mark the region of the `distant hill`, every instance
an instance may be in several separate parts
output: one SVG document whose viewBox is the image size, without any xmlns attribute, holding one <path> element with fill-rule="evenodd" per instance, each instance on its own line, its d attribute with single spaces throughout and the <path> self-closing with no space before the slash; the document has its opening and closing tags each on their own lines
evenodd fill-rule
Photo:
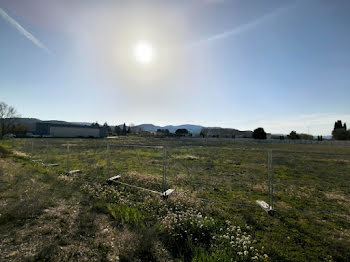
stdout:
<svg viewBox="0 0 350 262">
<path fill-rule="evenodd" d="M 152 125 L 154 124 L 142 124 L 137 126 L 141 128 L 145 131 L 156 131 L 156 130 L 161 128 L 163 127 Z M 122 128 L 122 125 L 121 126 Z"/>
<path fill-rule="evenodd" d="M 192 125 L 188 124 L 182 125 L 173 126 L 173 125 L 162 126 L 158 126 L 151 124 L 142 124 L 137 126 L 140 127 L 145 131 L 157 131 L 157 129 L 167 129 L 172 133 L 176 133 L 174 132 L 178 129 L 186 129 L 191 133 L 195 135 L 200 133 L 200 132 L 203 127 L 204 126 L 196 125 Z"/>
<path fill-rule="evenodd" d="M 93 124 L 90 122 L 70 122 L 71 124 L 80 125 L 89 126 Z"/>
</svg>

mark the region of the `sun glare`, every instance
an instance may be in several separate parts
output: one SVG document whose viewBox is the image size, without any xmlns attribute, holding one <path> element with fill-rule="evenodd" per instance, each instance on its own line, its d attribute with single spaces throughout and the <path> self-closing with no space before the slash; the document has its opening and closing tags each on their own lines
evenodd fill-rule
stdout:
<svg viewBox="0 0 350 262">
<path fill-rule="evenodd" d="M 141 64 L 150 64 L 154 59 L 154 52 L 153 48 L 149 43 L 145 42 L 138 42 L 134 47 L 134 56 L 137 62 Z"/>
</svg>

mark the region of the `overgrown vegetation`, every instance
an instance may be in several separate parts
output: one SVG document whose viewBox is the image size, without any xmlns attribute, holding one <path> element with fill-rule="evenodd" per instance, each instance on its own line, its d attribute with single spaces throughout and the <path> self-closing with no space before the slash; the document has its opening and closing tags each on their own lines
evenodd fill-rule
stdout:
<svg viewBox="0 0 350 262">
<path fill-rule="evenodd" d="M 33 148 L 30 140 L 17 139 L 2 141 L 0 173 L 0 234 L 2 238 L 0 260 L 31 261 L 192 261 L 347 261 L 350 256 L 350 218 L 349 185 L 350 149 L 342 146 L 265 144 L 253 143 L 233 143 L 217 140 L 210 141 L 191 139 L 147 139 L 135 137 L 124 137 L 110 142 L 110 169 L 107 168 L 106 140 L 70 140 L 70 169 L 81 169 L 83 174 L 65 175 L 67 141 L 59 139 L 34 140 Z M 162 200 L 158 195 L 121 185 L 107 185 L 105 179 L 113 175 L 120 174 L 124 182 L 158 191 L 162 191 L 162 176 L 163 152 L 161 148 L 140 148 L 125 145 L 167 145 L 167 187 L 175 188 L 177 192 L 167 200 Z M 267 160 L 266 149 L 273 149 L 275 180 L 275 204 L 279 216 L 269 217 L 254 204 L 257 199 L 268 201 Z M 50 163 L 59 163 L 60 167 L 46 168 L 38 163 L 34 163 L 22 152 L 32 153 L 32 159 L 41 159 Z M 219 202 L 201 201 L 208 198 Z M 13 149 L 13 155 L 3 148 Z M 45 153 L 49 142 L 49 154 Z M 307 210 L 326 211 L 316 213 Z"/>
</svg>

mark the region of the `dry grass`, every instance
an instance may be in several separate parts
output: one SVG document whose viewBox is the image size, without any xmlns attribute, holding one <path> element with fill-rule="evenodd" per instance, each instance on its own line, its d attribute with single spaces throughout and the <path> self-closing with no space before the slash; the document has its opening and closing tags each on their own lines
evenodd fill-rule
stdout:
<svg viewBox="0 0 350 262">
<path fill-rule="evenodd" d="M 252 188 L 257 191 L 263 192 L 267 192 L 268 190 L 268 185 L 264 184 L 254 184 Z"/>
<path fill-rule="evenodd" d="M 23 157 L 27 157 L 28 158 L 29 157 L 26 153 L 14 150 L 11 152 L 16 156 Z"/>
<path fill-rule="evenodd" d="M 183 143 L 179 140 L 150 140 L 126 137 L 117 140 L 126 144 L 169 143 L 168 185 L 176 188 L 175 193 L 165 202 L 157 196 L 123 186 L 106 186 L 105 152 L 101 149 L 95 154 L 90 154 L 96 144 L 101 144 L 105 141 L 83 140 L 71 140 L 73 144 L 84 143 L 84 151 L 70 163 L 85 172 L 73 176 L 59 175 L 65 171 L 61 167 L 49 169 L 31 163 L 19 154 L 0 160 L 0 237 L 5 240 L 0 245 L 0 261 L 42 260 L 51 261 L 135 261 L 171 261 L 174 257 L 181 261 L 181 254 L 175 254 L 157 233 L 151 232 L 151 228 L 156 229 L 157 219 L 176 206 L 181 209 L 192 208 L 214 218 L 220 227 L 226 219 L 240 225 L 250 224 L 259 244 L 264 246 L 272 261 L 318 261 L 326 258 L 328 254 L 341 261 L 350 254 L 349 216 L 331 215 L 326 213 L 298 212 L 302 210 L 317 209 L 338 212 L 348 212 L 350 207 L 346 184 L 348 180 L 346 147 L 323 147 L 316 145 L 231 144 L 217 140 L 215 146 L 195 146 L 171 148 L 172 145 Z M 124 182 L 160 191 L 162 181 L 161 154 L 150 151 L 114 150 L 116 158 L 112 158 L 112 175 L 121 174 Z M 197 197 L 221 201 L 241 202 L 254 205 L 256 199 L 268 200 L 266 153 L 249 152 L 249 148 L 259 150 L 270 148 L 280 150 L 274 155 L 275 187 L 275 204 L 281 215 L 270 218 L 261 209 L 232 206 L 218 203 L 209 203 L 193 199 Z M 54 140 L 55 146 L 51 149 L 58 163 L 62 164 L 65 160 L 65 148 L 61 146 L 62 140 Z M 121 222 L 108 210 L 110 205 L 126 219 Z M 341 152 L 341 156 L 332 155 L 333 159 L 325 159 L 331 150 Z M 205 253 L 208 247 L 200 243 L 194 247 Z"/>
<path fill-rule="evenodd" d="M 350 199 L 348 198 L 343 194 L 339 192 L 325 192 L 324 194 L 328 199 L 337 200 L 343 201 L 346 202 L 350 202 Z"/>
<path fill-rule="evenodd" d="M 173 158 L 176 159 L 191 160 L 199 160 L 204 158 L 194 155 L 189 154 L 185 154 L 183 155 L 177 155 Z"/>
<path fill-rule="evenodd" d="M 0 194 L 1 199 L 0 206 L 0 233 L 1 237 L 0 248 L 0 261 L 22 261 L 26 260 L 33 261 L 41 260 L 52 261 L 116 261 L 119 249 L 117 243 L 123 244 L 122 238 L 125 234 L 112 226 L 109 216 L 100 213 L 95 219 L 87 209 L 80 204 L 81 199 L 74 192 L 74 198 L 70 199 L 58 197 L 52 190 L 52 186 L 57 185 L 55 180 L 51 180 L 52 184 L 44 183 L 40 181 L 46 174 L 36 171 L 35 175 L 24 177 L 23 173 L 28 173 L 28 169 L 8 158 L 0 160 L 2 185 L 8 185 L 8 189 Z M 65 187 L 69 188 L 66 179 L 72 182 L 70 177 L 61 176 L 66 178 L 64 181 Z M 34 164 L 31 168 L 35 168 Z M 16 186 L 12 186 L 15 182 Z"/>
</svg>

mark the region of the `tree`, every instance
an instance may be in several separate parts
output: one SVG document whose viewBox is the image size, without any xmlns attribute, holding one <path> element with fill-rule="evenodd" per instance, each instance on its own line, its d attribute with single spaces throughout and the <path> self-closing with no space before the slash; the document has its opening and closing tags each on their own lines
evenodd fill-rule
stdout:
<svg viewBox="0 0 350 262">
<path fill-rule="evenodd" d="M 109 126 L 107 122 L 105 122 L 103 126 L 103 127 L 107 129 L 108 133 L 108 135 L 111 135 L 112 134 L 112 130 L 110 126 Z"/>
<path fill-rule="evenodd" d="M 156 134 L 157 132 L 157 136 L 169 136 L 170 135 L 170 131 L 167 129 L 157 129 Z"/>
<path fill-rule="evenodd" d="M 124 135 L 124 137 L 127 133 L 127 131 L 125 123 L 124 122 L 122 130 L 121 135 Z"/>
<path fill-rule="evenodd" d="M 332 132 L 333 139 L 340 140 L 346 140 L 350 139 L 350 131 L 347 131 L 347 127 L 345 122 L 344 125 L 343 125 L 341 120 L 339 120 L 335 122 L 333 131 Z"/>
<path fill-rule="evenodd" d="M 189 135 L 189 131 L 186 129 L 178 129 L 175 131 L 175 135 L 178 136 L 184 136 Z"/>
<path fill-rule="evenodd" d="M 100 127 L 99 123 L 97 121 L 93 123 L 90 125 L 93 127 Z"/>
<path fill-rule="evenodd" d="M 15 108 L 6 104 L 7 103 L 1 102 L 0 103 L 0 139 L 2 139 L 5 134 L 9 132 L 13 123 L 14 118 L 19 117 Z"/>
<path fill-rule="evenodd" d="M 342 122 L 343 121 L 339 120 L 335 122 L 334 126 L 334 130 L 338 129 L 342 129 L 345 128 L 346 130 L 346 126 L 345 122 L 343 127 Z"/>
<path fill-rule="evenodd" d="M 341 129 L 336 129 L 338 130 L 333 130 L 332 134 L 333 138 L 333 139 L 340 140 L 349 140 L 350 138 L 350 130 L 346 130 L 348 131 Z"/>
<path fill-rule="evenodd" d="M 119 126 L 115 126 L 115 127 L 114 131 L 116 135 L 120 136 L 122 131 L 120 127 Z"/>
<path fill-rule="evenodd" d="M 253 138 L 256 139 L 266 139 L 266 133 L 262 127 L 260 127 L 256 129 L 253 132 Z"/>
<path fill-rule="evenodd" d="M 300 139 L 300 136 L 295 132 L 297 131 L 291 131 L 291 132 L 288 136 L 289 138 L 293 140 Z"/>
<path fill-rule="evenodd" d="M 27 131 L 27 126 L 22 124 L 15 124 L 17 125 L 12 125 L 10 128 L 10 133 L 12 133 L 16 135 L 16 137 L 24 137 L 26 135 Z"/>
</svg>

